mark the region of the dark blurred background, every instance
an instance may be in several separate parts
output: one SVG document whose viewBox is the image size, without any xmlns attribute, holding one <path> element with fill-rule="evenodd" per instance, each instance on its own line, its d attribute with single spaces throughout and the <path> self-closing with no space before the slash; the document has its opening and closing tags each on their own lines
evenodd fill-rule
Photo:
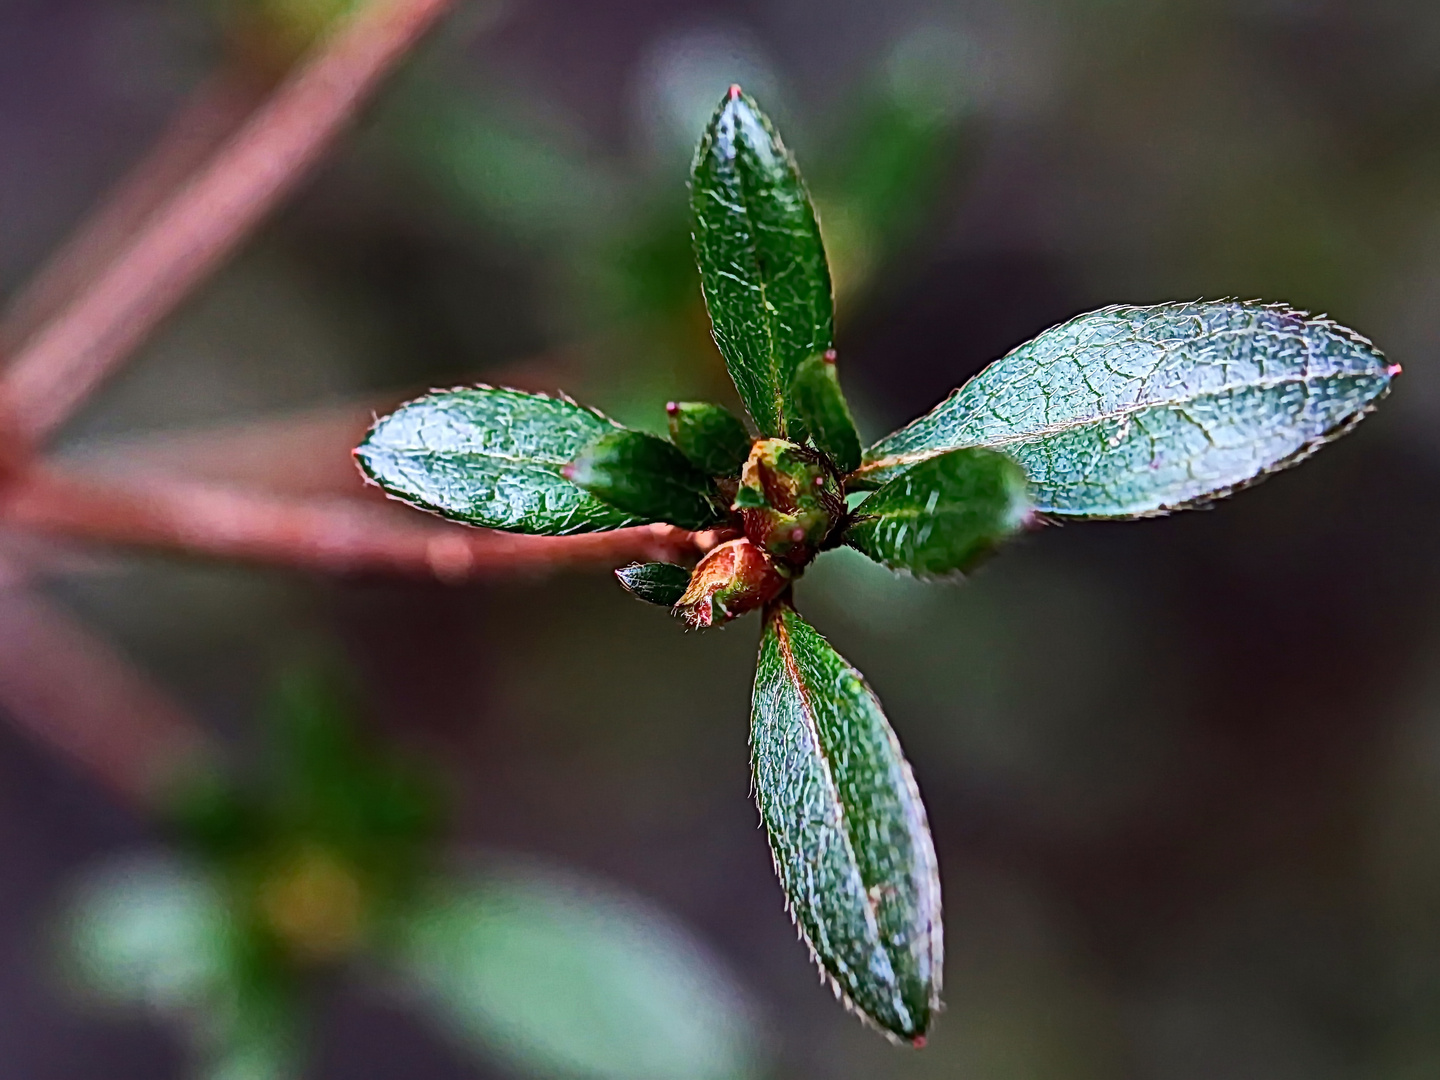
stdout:
<svg viewBox="0 0 1440 1080">
<path fill-rule="evenodd" d="M 636 893 L 689 926 L 753 1003 L 772 1076 L 1091 1080 L 1409 1080 L 1440 1075 L 1440 583 L 1434 549 L 1440 500 L 1440 7 L 1425 0 L 978 0 L 963 2 L 520 0 L 497 7 L 470 3 L 413 59 L 330 163 L 69 427 L 64 449 L 91 459 L 260 417 L 476 380 L 565 389 L 629 422 L 658 429 L 666 398 L 724 395 L 724 370 L 708 345 L 684 235 L 687 154 L 714 101 L 737 78 L 772 111 L 813 184 L 837 268 L 842 372 L 867 437 L 894 429 L 1006 350 L 1068 315 L 1107 303 L 1232 296 L 1286 301 L 1360 329 L 1406 369 L 1377 415 L 1314 460 L 1212 509 L 1149 522 L 1054 527 L 1021 542 L 960 587 L 924 587 L 842 554 L 823 559 L 802 584 L 800 605 L 882 695 L 926 796 L 945 881 L 948 1007 L 925 1051 L 896 1050 L 840 1011 L 795 940 L 749 795 L 747 725 L 755 621 L 700 637 L 624 596 L 605 570 L 463 587 L 348 581 L 115 554 L 88 560 L 48 589 L 242 748 L 278 667 L 317 642 L 342 654 L 368 699 L 368 731 L 443 765 L 463 846 L 535 856 Z M 319 4 L 220 5 L 178 0 L 0 0 L 0 290 L 15 291 L 220 64 L 269 64 Z M 185 1076 L 182 1050 L 153 1019 L 86 1010 L 53 972 L 55 912 L 88 866 L 159 842 L 153 826 L 11 727 L 0 728 L 0 1078 Z M 472 1061 L 401 1008 L 347 984 L 325 998 L 313 1074 L 332 1078 L 505 1076 L 504 1065 Z"/>
</svg>

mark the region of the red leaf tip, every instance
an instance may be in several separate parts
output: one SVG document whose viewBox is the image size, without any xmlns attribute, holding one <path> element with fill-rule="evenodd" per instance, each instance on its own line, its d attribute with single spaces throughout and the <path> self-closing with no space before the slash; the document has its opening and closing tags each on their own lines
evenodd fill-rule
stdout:
<svg viewBox="0 0 1440 1080">
<path fill-rule="evenodd" d="M 739 84 L 731 84 L 728 91 L 728 98 L 732 101 L 736 100 L 742 95 L 742 90 Z"/>
<path fill-rule="evenodd" d="M 927 1043 L 927 1038 L 923 1035 L 917 1035 L 912 1041 L 912 1045 L 917 1049 L 921 1049 L 925 1047 Z"/>
<path fill-rule="evenodd" d="M 666 403 L 665 410 L 667 414 L 672 416 L 678 413 L 679 409 L 679 402 L 671 401 Z"/>
<path fill-rule="evenodd" d="M 831 364 L 836 363 L 838 355 L 836 350 L 832 348 L 826 351 L 823 356 L 824 362 Z"/>
<path fill-rule="evenodd" d="M 1392 377 L 1401 373 L 1402 371 L 1402 365 L 1396 363 L 1388 366 L 1386 370 L 1387 376 Z"/>
</svg>

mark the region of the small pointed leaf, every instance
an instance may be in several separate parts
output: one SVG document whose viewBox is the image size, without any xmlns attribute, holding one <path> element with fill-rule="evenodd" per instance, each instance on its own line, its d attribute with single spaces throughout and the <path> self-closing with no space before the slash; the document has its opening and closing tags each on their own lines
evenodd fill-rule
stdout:
<svg viewBox="0 0 1440 1080">
<path fill-rule="evenodd" d="M 405 405 L 377 422 L 355 453 L 363 471 L 390 494 L 423 509 L 469 524 L 524 533 L 560 535 L 608 530 L 646 522 L 644 517 L 627 513 L 592 496 L 561 477 L 561 469 L 600 435 L 621 429 L 613 421 L 568 400 L 483 386 L 432 393 Z"/>
<path fill-rule="evenodd" d="M 939 879 L 925 813 L 913 776 L 878 701 L 859 673 L 786 603 L 769 609 L 756 674 L 752 720 L 753 765 L 757 798 L 780 880 L 798 927 L 822 969 L 854 1008 L 883 1030 L 911 1043 L 923 1037 L 939 1004 L 942 946 Z"/>
<path fill-rule="evenodd" d="M 622 429 L 608 432 L 587 447 L 561 471 L 564 478 L 608 504 L 642 519 L 664 521 L 689 529 L 705 529 L 724 519 L 710 495 L 712 487 L 708 478 L 696 469 L 673 444 L 650 434 Z"/>
<path fill-rule="evenodd" d="M 842 474 L 848 474 L 860 466 L 862 458 L 862 447 L 855 424 L 839 382 L 834 350 L 805 359 L 798 367 L 790 387 L 790 396 L 808 431 L 813 444 L 828 456 Z"/>
<path fill-rule="evenodd" d="M 797 437 L 801 427 L 784 399 L 797 365 L 808 356 L 828 350 L 833 344 L 833 307 L 830 276 L 817 220 L 798 169 L 771 124 L 752 99 L 733 87 L 704 133 L 692 164 L 691 191 L 694 248 L 716 342 L 745 405 L 764 435 Z"/>
<path fill-rule="evenodd" d="M 928 414 L 869 449 L 857 480 L 880 483 L 927 459 L 956 448 L 978 445 L 1005 450 L 1025 467 L 1038 511 L 1082 518 L 1130 518 L 1161 514 L 1221 497 L 1295 463 L 1348 430 L 1384 396 L 1397 370 L 1363 337 L 1330 321 L 1270 304 L 1221 302 L 1109 307 L 1077 317 L 1042 334 L 991 365 Z"/>
<path fill-rule="evenodd" d="M 717 405 L 701 402 L 672 402 L 667 407 L 669 433 L 672 441 L 689 461 L 709 477 L 736 477 L 750 452 L 751 439 L 743 423 L 727 410 Z"/>
<path fill-rule="evenodd" d="M 690 581 L 692 571 L 684 566 L 660 562 L 644 563 L 637 562 L 614 570 L 621 585 L 640 600 L 668 608 L 673 608 L 683 595 Z"/>
<path fill-rule="evenodd" d="M 922 579 L 945 577 L 966 571 L 1003 541 L 1024 527 L 1032 512 L 1025 472 L 1015 461 L 1002 453 L 969 447 L 931 458 L 909 469 L 865 500 L 856 512 L 859 518 L 846 532 L 847 543 L 891 569 L 907 571 Z"/>
</svg>

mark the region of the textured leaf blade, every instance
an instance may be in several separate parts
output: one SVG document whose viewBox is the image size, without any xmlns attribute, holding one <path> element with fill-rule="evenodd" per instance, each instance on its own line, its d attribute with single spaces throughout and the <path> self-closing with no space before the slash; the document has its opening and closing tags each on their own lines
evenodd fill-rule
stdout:
<svg viewBox="0 0 1440 1080">
<path fill-rule="evenodd" d="M 833 305 L 830 276 L 815 212 L 796 165 L 771 124 L 752 99 L 733 88 L 712 119 L 697 148 L 691 172 L 692 239 L 715 340 L 743 402 L 763 434 L 796 436 L 796 418 L 784 399 L 797 365 L 808 356 L 828 350 L 833 343 Z"/>
<path fill-rule="evenodd" d="M 612 421 L 571 401 L 511 390 L 479 386 L 432 393 L 403 406 L 377 422 L 355 454 L 364 472 L 387 492 L 418 507 L 469 524 L 524 533 L 559 535 L 608 530 L 641 523 L 647 519 L 620 511 L 562 478 L 561 471 L 579 452 L 602 435 L 621 429 Z"/>
<path fill-rule="evenodd" d="M 805 359 L 798 367 L 790 387 L 790 395 L 797 413 L 802 419 L 815 446 L 829 457 L 842 474 L 847 474 L 858 468 L 862 460 L 862 448 L 858 432 L 838 379 L 834 350 Z"/>
<path fill-rule="evenodd" d="M 585 448 L 562 471 L 563 477 L 611 506 L 642 519 L 664 521 L 689 529 L 706 529 L 724 518 L 711 498 L 712 486 L 708 478 L 693 466 L 673 444 L 648 433 L 621 429 L 607 432 Z"/>
<path fill-rule="evenodd" d="M 644 563 L 637 562 L 617 569 L 614 572 L 622 587 L 642 601 L 672 609 L 680 600 L 690 583 L 692 571 L 684 566 L 660 562 Z"/>
<path fill-rule="evenodd" d="M 920 578 L 940 578 L 964 572 L 1027 524 L 1033 514 L 1025 472 L 1015 460 L 1002 453 L 969 447 L 930 458 L 902 473 L 868 498 L 857 508 L 858 519 L 846 532 L 847 543 L 891 569 L 907 571 Z"/>
<path fill-rule="evenodd" d="M 935 857 L 922 803 L 907 762 L 877 700 L 859 673 L 787 604 L 770 608 L 759 653 L 752 714 L 753 764 L 757 799 L 788 905 L 817 962 L 854 1008 L 883 1030 L 909 1042 L 922 1038 L 939 1003 L 942 957 L 940 890 Z"/>
<path fill-rule="evenodd" d="M 743 423 L 722 406 L 701 402 L 672 402 L 667 405 L 668 427 L 672 442 L 693 464 L 707 475 L 715 477 L 733 477 L 738 475 L 750 451 L 751 439 Z"/>
<path fill-rule="evenodd" d="M 1019 460 L 1029 475 L 1037 508 L 1047 514 L 1093 518 L 1126 518 L 1159 514 L 1222 497 L 1300 459 L 1347 430 L 1387 392 L 1396 369 L 1365 338 L 1332 322 L 1269 304 L 1220 302 L 1106 308 L 1077 317 L 1046 332 L 991 365 L 928 414 L 869 449 L 859 475 L 864 481 L 883 481 L 934 455 L 965 446 L 998 447 Z"/>
</svg>

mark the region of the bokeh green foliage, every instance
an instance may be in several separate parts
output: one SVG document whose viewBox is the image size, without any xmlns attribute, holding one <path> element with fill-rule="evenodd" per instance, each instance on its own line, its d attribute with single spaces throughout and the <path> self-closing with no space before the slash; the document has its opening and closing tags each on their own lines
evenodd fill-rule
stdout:
<svg viewBox="0 0 1440 1080">
<path fill-rule="evenodd" d="M 68 921 L 67 965 L 81 986 L 104 1001 L 148 1007 L 178 1025 L 192 1047 L 197 1075 L 217 1080 L 285 1080 L 306 1072 L 312 1009 L 337 976 L 366 980 L 419 1007 L 463 1046 L 525 1074 L 595 1080 L 630 1078 L 736 1080 L 752 1075 L 762 1062 L 744 995 L 685 929 L 656 909 L 610 886 L 529 862 L 460 855 L 445 843 L 445 805 L 428 771 L 356 732 L 356 700 L 335 677 L 300 669 L 283 680 L 263 726 L 267 759 L 252 775 L 209 772 L 176 788 L 166 814 L 171 850 L 128 857 L 93 871 L 82 885 Z"/>
</svg>

